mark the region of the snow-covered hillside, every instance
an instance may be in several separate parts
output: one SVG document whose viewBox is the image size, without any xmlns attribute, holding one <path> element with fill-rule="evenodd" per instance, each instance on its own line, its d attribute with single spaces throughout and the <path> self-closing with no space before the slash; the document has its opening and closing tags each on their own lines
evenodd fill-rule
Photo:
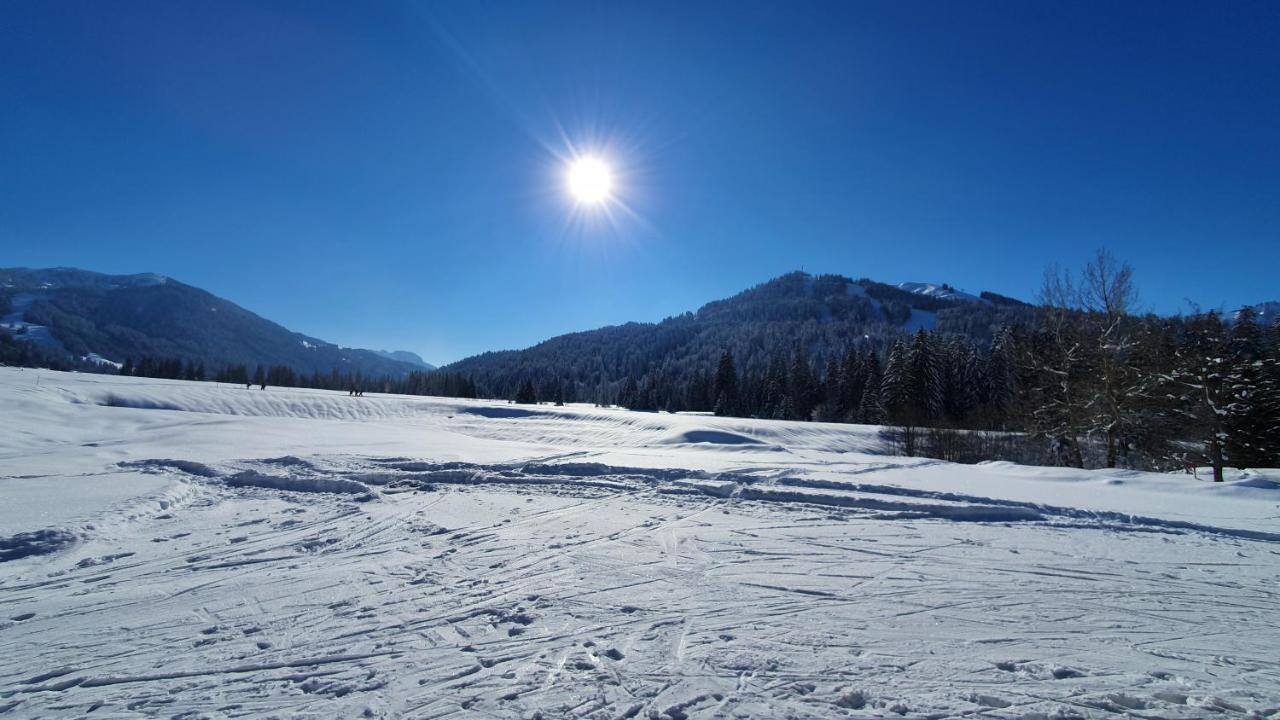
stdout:
<svg viewBox="0 0 1280 720">
<path fill-rule="evenodd" d="M 980 297 L 963 291 L 957 290 L 946 284 L 939 284 L 916 282 L 902 282 L 897 285 L 898 288 L 907 292 L 933 298 L 971 302 L 987 302 Z"/>
<path fill-rule="evenodd" d="M 1022 467 L 1003 463 L 966 466 L 882 455 L 876 428 L 403 397 L 192 383 L 0 369 L 0 717 L 885 717 L 1271 717 L 1280 710 L 1280 474 L 1244 473 L 1219 486 L 1189 476 Z"/>
</svg>

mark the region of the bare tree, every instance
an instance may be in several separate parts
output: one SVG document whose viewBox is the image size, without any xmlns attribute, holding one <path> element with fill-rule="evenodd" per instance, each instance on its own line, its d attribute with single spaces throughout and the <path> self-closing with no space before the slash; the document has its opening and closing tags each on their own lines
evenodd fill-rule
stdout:
<svg viewBox="0 0 1280 720">
<path fill-rule="evenodd" d="M 1133 312 L 1138 300 L 1138 291 L 1133 282 L 1133 269 L 1128 263 L 1120 262 L 1107 249 L 1099 249 L 1085 267 L 1082 273 L 1082 281 L 1079 287 L 1078 298 L 1081 305 L 1090 312 L 1102 315 L 1109 319 L 1117 320 L 1125 318 Z"/>
<path fill-rule="evenodd" d="M 1081 336 L 1077 308 L 1080 297 L 1072 274 L 1055 265 L 1046 269 L 1039 297 L 1044 325 L 1043 337 L 1046 345 L 1041 352 L 1028 353 L 1026 357 L 1037 380 L 1038 403 L 1033 413 L 1033 420 L 1038 431 L 1052 438 L 1066 454 L 1067 462 L 1076 467 L 1084 467 L 1081 439 L 1085 425 L 1088 397 L 1085 391 L 1087 377 L 1086 368 L 1087 345 Z"/>
<path fill-rule="evenodd" d="M 1097 373 L 1088 408 L 1090 431 L 1101 434 L 1105 438 L 1106 454 L 1106 467 L 1116 467 L 1121 443 L 1134 420 L 1136 389 L 1139 379 L 1130 357 L 1133 346 L 1133 313 L 1138 297 L 1131 266 L 1118 260 L 1107 250 L 1099 249 L 1083 269 L 1078 290 L 1078 302 L 1087 314 L 1089 336 L 1096 346 Z"/>
</svg>

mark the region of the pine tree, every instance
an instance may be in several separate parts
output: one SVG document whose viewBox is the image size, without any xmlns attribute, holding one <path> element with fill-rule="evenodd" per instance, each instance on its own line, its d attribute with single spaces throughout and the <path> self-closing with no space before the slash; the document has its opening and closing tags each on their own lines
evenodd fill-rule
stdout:
<svg viewBox="0 0 1280 720">
<path fill-rule="evenodd" d="M 532 379 L 525 379 L 518 389 L 514 399 L 516 403 L 523 404 L 537 404 L 537 397 L 535 388 Z"/>
<path fill-rule="evenodd" d="M 792 407 L 785 402 L 790 390 L 786 363 L 781 354 L 776 354 L 771 360 L 763 381 L 760 403 L 762 416 L 777 419 L 791 419 L 788 414 Z"/>
<path fill-rule="evenodd" d="M 891 348 L 882 383 L 882 394 L 885 420 L 898 427 L 903 454 L 913 457 L 917 451 L 917 430 L 922 420 L 918 402 L 921 397 L 916 379 L 911 345 L 905 339 L 898 339 Z"/>
<path fill-rule="evenodd" d="M 981 382 L 977 350 L 971 343 L 952 338 L 940 347 L 943 354 L 941 359 L 942 375 L 941 381 L 943 400 L 943 414 L 950 423 L 956 426 L 965 426 L 978 405 L 978 393 Z"/>
<path fill-rule="evenodd" d="M 738 377 L 733 356 L 727 351 L 723 351 L 717 367 L 714 388 L 715 404 L 714 411 L 716 415 L 725 416 L 731 416 L 740 414 L 740 403 L 738 385 Z"/>
<path fill-rule="evenodd" d="M 858 421 L 865 424 L 877 425 L 884 422 L 884 412 L 882 402 L 881 392 L 883 377 L 878 357 L 874 352 L 868 351 L 864 366 L 865 381 L 863 385 L 863 393 L 858 405 Z"/>
<path fill-rule="evenodd" d="M 1229 364 L 1224 380 L 1227 397 L 1226 413 L 1223 424 L 1226 436 L 1225 451 L 1230 465 L 1239 468 L 1274 466 L 1280 458 L 1280 389 L 1278 383 L 1275 359 L 1268 356 L 1266 338 L 1256 322 L 1253 309 L 1245 306 L 1238 313 L 1227 344 L 1226 357 Z"/>
<path fill-rule="evenodd" d="M 910 391 L 910 361 L 908 348 L 904 339 L 898 339 L 893 344 L 889 352 L 883 375 L 880 395 L 885 416 L 889 421 L 897 423 L 905 422 L 909 419 Z"/>
<path fill-rule="evenodd" d="M 861 404 L 867 381 L 867 362 L 860 353 L 851 348 L 844 352 L 840 365 L 840 379 L 837 390 L 838 396 L 837 407 L 840 420 L 851 422 L 861 422 Z M 869 352 L 869 357 L 876 358 L 873 352 Z"/>
<path fill-rule="evenodd" d="M 1150 467 L 1165 471 L 1185 468 L 1182 445 L 1186 433 L 1179 395 L 1184 390 L 1170 381 L 1170 372 L 1178 363 L 1180 321 L 1151 317 L 1144 319 L 1135 336 L 1131 360 L 1135 381 L 1128 403 L 1134 419 L 1128 431 L 1128 442 L 1132 451 Z"/>
<path fill-rule="evenodd" d="M 634 377 L 629 376 L 625 382 L 617 397 L 617 404 L 622 407 L 630 409 L 634 409 L 638 406 L 640 399 L 640 392 L 639 385 Z"/>
<path fill-rule="evenodd" d="M 820 400 L 815 408 L 815 419 L 824 422 L 837 422 L 845 419 L 844 414 L 839 407 L 842 391 L 840 364 L 835 354 L 831 354 L 827 359 L 824 373 L 818 381 Z"/>
<path fill-rule="evenodd" d="M 941 372 L 941 360 L 931 334 L 922 329 L 916 333 L 912 341 L 909 356 L 909 410 L 918 425 L 928 426 L 941 416 L 943 407 Z"/>
<path fill-rule="evenodd" d="M 789 407 L 784 415 L 787 419 L 800 420 L 810 420 L 817 400 L 816 395 L 816 384 L 808 359 L 798 344 L 794 349 L 789 376 L 788 391 Z"/>
<path fill-rule="evenodd" d="M 1017 371 L 1017 359 L 1016 340 L 1010 328 L 1002 327 L 995 336 L 985 372 L 986 404 L 989 424 L 998 429 L 1008 429 L 1015 399 L 1019 393 Z"/>
<path fill-rule="evenodd" d="M 1178 349 L 1176 365 L 1167 377 L 1170 387 L 1178 393 L 1177 400 L 1184 421 L 1182 432 L 1199 440 L 1204 448 L 1198 459 L 1208 462 L 1212 468 L 1215 482 L 1222 482 L 1224 477 L 1226 429 L 1224 423 L 1231 397 L 1227 382 L 1228 363 L 1225 357 L 1225 338 L 1221 321 L 1215 312 L 1188 318 L 1184 338 Z"/>
</svg>

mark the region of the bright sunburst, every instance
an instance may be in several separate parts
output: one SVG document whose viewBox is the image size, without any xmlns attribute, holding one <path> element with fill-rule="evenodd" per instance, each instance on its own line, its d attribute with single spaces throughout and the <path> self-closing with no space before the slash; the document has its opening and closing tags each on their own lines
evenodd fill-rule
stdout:
<svg viewBox="0 0 1280 720">
<path fill-rule="evenodd" d="M 568 190 L 578 203 L 584 205 L 597 205 L 605 202 L 610 198 L 613 187 L 613 176 L 610 168 L 602 159 L 592 156 L 586 156 L 574 160 L 567 169 Z"/>
</svg>

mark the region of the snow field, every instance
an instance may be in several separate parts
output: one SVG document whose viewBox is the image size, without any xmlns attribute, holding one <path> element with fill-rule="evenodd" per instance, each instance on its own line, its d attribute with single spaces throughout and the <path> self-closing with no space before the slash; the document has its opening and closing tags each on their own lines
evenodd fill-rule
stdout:
<svg viewBox="0 0 1280 720">
<path fill-rule="evenodd" d="M 964 466 L 879 455 L 875 428 L 371 396 L 47 373 L 0 369 L 0 386 L 13 402 L 0 411 L 0 554 L 0 629 L 0 717 L 659 717 L 1271 717 L 1280 712 L 1280 495 L 1273 475 L 1254 473 L 1218 487 L 1181 476 L 992 465 Z M 13 548 L 24 533 L 41 554 Z M 49 510 L 32 514 L 15 505 L 40 503 Z"/>
</svg>

